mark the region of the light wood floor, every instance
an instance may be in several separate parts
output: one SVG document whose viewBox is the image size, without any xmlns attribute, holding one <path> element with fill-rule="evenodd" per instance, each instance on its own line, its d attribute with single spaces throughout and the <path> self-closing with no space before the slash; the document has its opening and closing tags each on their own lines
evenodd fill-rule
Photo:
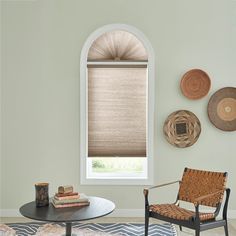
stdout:
<svg viewBox="0 0 236 236">
<path fill-rule="evenodd" d="M 94 220 L 88 221 L 85 222 L 106 223 L 128 223 L 126 222 L 133 223 L 144 223 L 144 218 L 128 218 L 122 217 L 124 218 L 120 218 L 102 217 L 104 218 L 99 218 Z M 201 236 L 225 236 L 224 232 L 223 227 L 215 229 L 206 231 L 201 233 Z M 0 222 L 3 223 L 15 223 L 28 222 L 33 221 L 23 217 L 18 217 L 20 218 L 1 218 Z M 236 219 L 232 220 L 232 219 L 228 221 L 229 225 L 229 235 L 232 236 L 236 236 Z M 185 228 L 184 227 L 182 232 L 179 232 L 179 228 L 177 227 L 176 227 L 179 236 L 194 236 L 194 232 Z M 154 219 L 150 219 L 150 223 L 163 223 L 160 221 L 158 221 Z"/>
</svg>

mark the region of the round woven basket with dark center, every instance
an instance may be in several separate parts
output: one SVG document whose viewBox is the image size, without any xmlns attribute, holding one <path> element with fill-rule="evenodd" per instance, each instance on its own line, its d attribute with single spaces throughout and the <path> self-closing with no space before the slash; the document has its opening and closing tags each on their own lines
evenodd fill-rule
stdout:
<svg viewBox="0 0 236 236">
<path fill-rule="evenodd" d="M 212 95 L 209 101 L 208 106 L 208 116 L 213 125 L 219 129 L 223 130 L 224 131 L 235 131 L 236 129 L 236 88 L 234 87 L 226 87 L 219 90 Z"/>
<path fill-rule="evenodd" d="M 163 129 L 165 137 L 169 143 L 177 147 L 182 148 L 188 147 L 194 144 L 197 140 L 198 139 L 201 132 L 201 125 L 199 120 L 194 113 L 191 112 L 186 110 L 179 110 L 170 114 L 165 121 Z"/>
<path fill-rule="evenodd" d="M 191 70 L 190 70 L 184 74 L 181 80 L 181 84 L 180 85 L 182 92 L 187 98 L 195 100 L 195 99 L 199 99 L 207 95 L 210 89 L 211 83 L 211 81 L 207 73 L 199 69 L 193 69 Z"/>
</svg>

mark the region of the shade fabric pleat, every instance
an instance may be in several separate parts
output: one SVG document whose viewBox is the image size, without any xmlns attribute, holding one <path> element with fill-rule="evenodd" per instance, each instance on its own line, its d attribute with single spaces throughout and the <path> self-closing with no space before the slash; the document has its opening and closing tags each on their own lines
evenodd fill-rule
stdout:
<svg viewBox="0 0 236 236">
<path fill-rule="evenodd" d="M 146 96 L 147 84 L 147 68 L 109 68 L 89 67 L 88 70 L 88 157 L 146 157 L 146 106 L 147 100 Z"/>
<path fill-rule="evenodd" d="M 148 60 L 148 57 L 147 52 L 141 41 L 134 35 L 126 31 L 118 30 L 114 30 L 116 31 L 111 31 L 103 34 L 94 41 L 89 50 L 88 55 L 88 60 Z"/>
</svg>

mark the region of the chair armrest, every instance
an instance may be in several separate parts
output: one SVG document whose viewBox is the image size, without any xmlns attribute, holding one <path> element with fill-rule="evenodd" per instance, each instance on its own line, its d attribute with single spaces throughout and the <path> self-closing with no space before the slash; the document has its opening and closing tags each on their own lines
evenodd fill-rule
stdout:
<svg viewBox="0 0 236 236">
<path fill-rule="evenodd" d="M 145 196 L 147 196 L 149 191 L 150 190 L 156 188 L 158 188 L 170 185 L 175 183 L 179 183 L 182 181 L 179 180 L 171 182 L 158 185 L 152 186 L 148 188 L 145 188 L 144 191 L 143 190 Z"/>
<path fill-rule="evenodd" d="M 201 201 L 207 198 L 211 197 L 220 193 L 223 193 L 221 192 L 225 190 L 220 190 L 209 194 L 208 194 L 201 196 L 195 199 L 194 200 L 194 204 L 195 206 L 200 204 Z"/>
</svg>

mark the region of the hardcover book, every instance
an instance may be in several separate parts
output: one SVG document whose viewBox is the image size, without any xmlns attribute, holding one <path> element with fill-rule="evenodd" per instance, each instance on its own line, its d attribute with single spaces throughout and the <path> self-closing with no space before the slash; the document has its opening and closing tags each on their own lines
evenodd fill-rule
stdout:
<svg viewBox="0 0 236 236">
<path fill-rule="evenodd" d="M 69 196 L 78 195 L 78 192 L 71 192 L 67 193 L 55 193 L 55 196 L 58 197 L 64 197 Z"/>
<path fill-rule="evenodd" d="M 75 195 L 67 196 L 59 197 L 55 195 L 54 198 L 56 200 L 64 200 L 79 199 L 80 197 L 80 195 L 79 194 Z"/>
<path fill-rule="evenodd" d="M 91 203 L 87 202 L 75 203 L 61 204 L 57 205 L 56 203 L 55 205 L 53 201 L 52 203 L 55 208 L 61 208 L 74 207 L 78 207 L 87 206 Z"/>
</svg>

